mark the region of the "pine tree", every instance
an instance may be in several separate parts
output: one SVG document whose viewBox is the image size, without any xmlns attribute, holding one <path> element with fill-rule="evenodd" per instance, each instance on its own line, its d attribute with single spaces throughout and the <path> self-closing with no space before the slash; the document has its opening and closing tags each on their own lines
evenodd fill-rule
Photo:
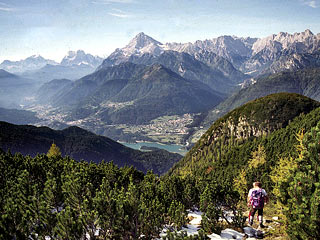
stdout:
<svg viewBox="0 0 320 240">
<path fill-rule="evenodd" d="M 3 208 L 5 214 L 1 216 L 2 220 L 2 224 L 5 224 L 7 234 L 12 238 L 22 239 L 26 239 L 33 233 L 32 229 L 34 225 L 34 209 L 32 205 L 32 184 L 30 184 L 30 173 L 26 170 L 17 173 L 17 180 L 8 182 L 10 186 L 8 197 L 5 200 Z"/>
<path fill-rule="evenodd" d="M 203 192 L 200 197 L 200 210 L 204 212 L 204 214 L 202 218 L 202 228 L 206 231 L 204 232 L 210 233 L 215 232 L 213 233 L 221 234 L 220 233 L 222 229 L 222 221 L 220 221 L 222 216 L 222 213 L 221 206 L 219 202 L 215 197 L 216 192 L 215 190 L 215 186 L 208 184 Z"/>
<path fill-rule="evenodd" d="M 291 239 L 318 239 L 320 234 L 320 163 L 319 159 L 320 153 L 320 124 L 319 122 L 316 128 L 312 128 L 310 132 L 305 135 L 300 131 L 297 135 L 298 144 L 296 147 L 297 153 L 297 157 L 291 158 L 286 162 L 280 159 L 278 170 L 274 168 L 272 178 L 276 186 L 274 192 L 282 211 L 286 218 L 287 232 Z"/>
<path fill-rule="evenodd" d="M 56 216 L 58 209 L 57 211 L 58 205 L 57 207 L 56 202 L 57 186 L 56 181 L 52 174 L 49 172 L 47 175 L 47 181 L 45 182 L 45 186 L 43 192 L 40 197 L 39 200 L 39 221 L 41 224 L 39 227 L 38 231 L 39 237 L 43 237 L 48 236 L 54 237 L 53 229 L 56 224 Z"/>
<path fill-rule="evenodd" d="M 246 169 L 247 175 L 250 179 L 250 181 L 255 182 L 253 181 L 258 181 L 262 182 L 264 180 L 262 179 L 265 172 L 264 166 L 266 163 L 266 152 L 264 146 L 260 145 L 259 145 L 257 150 L 252 152 L 252 157 L 249 161 L 248 164 L 248 168 L 247 171 Z"/>
<path fill-rule="evenodd" d="M 168 213 L 168 214 L 170 218 L 170 223 L 174 223 L 176 227 L 177 230 L 180 230 L 182 226 L 186 224 L 186 212 L 183 204 L 182 203 L 175 200 L 173 200 L 169 208 Z"/>
<path fill-rule="evenodd" d="M 234 187 L 237 192 L 238 190 L 238 192 L 242 201 L 246 201 L 247 197 L 247 193 L 248 191 L 247 186 L 246 173 L 245 169 L 242 169 L 239 174 L 234 180 Z"/>
<path fill-rule="evenodd" d="M 54 143 L 53 142 L 47 154 L 47 157 L 51 158 L 52 157 L 59 157 L 61 156 L 61 152 L 58 146 Z"/>
</svg>

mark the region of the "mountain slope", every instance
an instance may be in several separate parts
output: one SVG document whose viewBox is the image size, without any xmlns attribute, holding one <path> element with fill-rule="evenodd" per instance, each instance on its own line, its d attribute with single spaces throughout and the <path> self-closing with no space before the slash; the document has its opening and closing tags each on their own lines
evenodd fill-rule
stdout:
<svg viewBox="0 0 320 240">
<path fill-rule="evenodd" d="M 67 66 L 61 65 L 54 65 L 48 64 L 43 67 L 39 69 L 22 73 L 22 76 L 30 78 L 35 79 L 43 83 L 50 81 L 54 79 L 68 79 L 73 80 L 78 79 L 91 73 L 96 69 L 89 65 L 84 64 Z"/>
<path fill-rule="evenodd" d="M 144 34 L 142 32 L 132 39 L 128 45 L 123 48 L 115 50 L 108 58 L 104 60 L 99 69 L 120 64 L 124 62 L 129 62 L 146 65 L 160 64 L 168 68 L 183 77 L 188 79 L 200 81 L 208 85 L 217 91 L 228 93 L 236 89 L 238 84 L 248 77 L 233 67 L 233 65 L 228 60 L 214 53 L 210 48 L 210 52 L 195 46 L 196 51 L 189 51 L 183 47 L 179 48 L 177 44 L 163 44 Z"/>
<path fill-rule="evenodd" d="M 33 156 L 39 153 L 47 153 L 53 141 L 59 147 L 63 155 L 67 155 L 79 161 L 81 160 L 99 162 L 103 160 L 108 161 L 112 161 L 119 166 L 132 165 L 138 169 L 145 172 L 152 169 L 155 172 L 161 174 L 168 170 L 181 156 L 177 154 L 173 154 L 163 150 L 148 152 L 143 152 L 126 147 L 106 137 L 99 136 L 77 127 L 70 127 L 60 131 L 53 130 L 46 127 L 38 127 L 23 125 L 15 125 L 4 122 L 0 122 L 0 148 L 4 150 L 10 149 L 11 152 L 20 152 L 25 155 L 28 154 Z"/>
<path fill-rule="evenodd" d="M 20 105 L 25 103 L 26 102 L 26 98 L 31 96 L 36 89 L 37 85 L 36 84 L 33 80 L 20 77 L 14 74 L 12 74 L 4 70 L 0 69 L 0 107 L 9 108 L 20 108 Z"/>
<path fill-rule="evenodd" d="M 179 44 L 180 43 L 167 44 L 166 48 L 177 51 L 182 52 L 186 52 L 192 55 L 202 51 L 206 51 L 214 53 L 221 57 L 225 58 L 232 63 L 235 67 L 239 68 L 245 61 L 251 57 L 252 53 L 252 46 L 257 40 L 257 38 L 241 38 L 234 36 L 221 36 L 216 38 L 205 40 L 199 40 L 193 43 L 189 43 Z"/>
<path fill-rule="evenodd" d="M 160 116 L 190 113 L 196 113 L 207 110 L 216 105 L 222 101 L 222 94 L 214 91 L 202 83 L 185 79 L 161 65 L 144 66 L 127 62 L 115 66 L 102 68 L 94 73 L 76 81 L 71 85 L 55 95 L 54 106 L 61 106 L 65 105 L 73 110 L 69 120 L 75 120 L 85 118 L 91 115 L 109 124 L 129 123 L 134 124 L 144 123 Z"/>
<path fill-rule="evenodd" d="M 66 79 L 55 79 L 47 83 L 44 83 L 37 91 L 36 95 L 36 99 L 38 103 L 44 103 L 53 102 L 55 98 L 54 98 L 56 94 L 65 89 L 66 89 L 70 88 L 73 84 L 74 83 L 70 80 Z"/>
<path fill-rule="evenodd" d="M 225 36 L 203 41 L 199 40 L 194 43 L 169 43 L 163 44 L 157 41 L 143 33 L 138 33 L 130 42 L 130 43 L 123 48 L 117 49 L 106 59 L 102 63 L 103 66 L 110 66 L 120 64 L 118 63 L 129 61 L 130 57 L 140 57 L 145 54 L 149 54 L 153 56 L 158 56 L 165 51 L 174 51 L 187 53 L 193 56 L 194 55 L 202 51 L 206 51 L 214 53 L 221 57 L 226 59 L 234 65 L 238 67 L 246 60 L 251 57 L 252 51 L 252 46 L 257 39 L 255 38 L 240 38 L 232 36 Z"/>
<path fill-rule="evenodd" d="M 147 65 L 160 64 L 173 71 L 183 77 L 187 79 L 199 81 L 210 86 L 214 90 L 225 93 L 229 93 L 238 88 L 238 84 L 248 77 L 237 70 L 226 60 L 216 55 L 203 52 L 199 53 L 195 57 L 183 52 L 170 51 L 165 51 L 158 56 L 151 55 L 150 53 L 143 54 L 142 56 L 132 56 L 127 60 L 134 63 Z"/>
<path fill-rule="evenodd" d="M 192 174 L 206 176 L 218 181 L 225 181 L 232 184 L 234 178 L 242 168 L 248 169 L 247 164 L 252 157 L 252 153 L 257 150 L 258 146 L 264 147 L 266 154 L 266 165 L 263 169 L 265 175 L 281 156 L 290 156 L 294 151 L 296 144 L 296 133 L 303 128 L 307 132 L 311 127 L 315 126 L 320 119 L 320 103 L 306 97 L 296 94 L 290 94 L 283 93 L 279 94 L 273 94 L 263 98 L 250 102 L 243 106 L 234 110 L 215 122 L 187 154 L 184 158 L 175 165 L 171 171 L 174 174 Z M 270 187 L 270 179 L 264 178 L 264 186 Z"/>
<path fill-rule="evenodd" d="M 55 99 L 52 103 L 57 106 L 69 105 L 76 104 L 82 104 L 79 102 L 85 102 L 86 98 L 90 98 L 88 103 L 91 104 L 90 100 L 95 98 L 95 102 L 99 103 L 118 93 L 120 90 L 113 90 L 113 87 L 108 85 L 111 80 L 117 80 L 121 81 L 122 79 L 126 80 L 132 78 L 137 74 L 143 70 L 146 66 L 131 64 L 133 63 L 124 63 L 119 65 L 111 67 L 103 68 L 76 81 L 72 84 L 63 89 L 56 94 Z M 105 90 L 112 93 L 114 93 L 109 96 L 105 96 Z M 103 91 L 101 98 L 97 99 L 100 94 L 95 91 Z"/>
<path fill-rule="evenodd" d="M 75 51 L 69 51 L 67 55 L 63 58 L 60 64 L 56 63 L 48 62 L 32 69 L 21 71 L 21 75 L 28 78 L 37 79 L 37 81 L 44 83 L 50 81 L 54 79 L 69 79 L 73 80 L 78 79 L 91 73 L 94 72 L 97 67 L 101 64 L 102 60 L 100 57 L 88 54 L 81 50 Z"/>
<path fill-rule="evenodd" d="M 140 73 L 123 84 L 124 87 L 115 95 L 101 103 L 115 103 L 115 106 L 102 111 L 99 115 L 105 121 L 115 123 L 126 123 L 135 124 L 144 123 L 160 116 L 181 114 L 188 113 L 195 113 L 203 111 L 219 103 L 222 99 L 220 94 L 213 91 L 205 85 L 188 80 L 183 78 L 161 65 L 155 65 L 147 67 Z M 108 81 L 108 86 L 115 83 Z"/>
<path fill-rule="evenodd" d="M 320 102 L 320 68 L 311 68 L 297 71 L 289 72 L 282 72 L 265 77 L 258 78 L 256 83 L 246 88 L 242 89 L 238 92 L 228 98 L 214 109 L 210 111 L 204 122 L 205 125 L 211 124 L 215 120 L 226 113 L 236 108 L 249 101 L 274 93 L 285 92 L 298 93 L 316 100 Z"/>
<path fill-rule="evenodd" d="M 196 58 L 206 64 L 206 61 L 202 61 L 201 58 L 197 58 L 196 56 L 202 52 L 207 52 L 215 54 L 220 58 L 227 60 L 231 64 L 245 73 L 249 73 L 257 76 L 264 72 L 268 71 L 268 69 L 274 62 L 279 60 L 284 57 L 296 54 L 310 54 L 319 50 L 320 44 L 320 35 L 315 35 L 308 28 L 304 32 L 291 34 L 282 32 L 265 37 L 260 39 L 256 38 L 241 38 L 234 36 L 221 36 L 216 38 L 205 40 L 199 40 L 193 43 L 169 43 L 163 44 L 142 33 L 138 34 L 126 47 L 117 50 L 104 60 L 103 64 L 107 66 L 115 65 L 121 62 L 130 61 L 130 58 L 139 58 L 146 54 L 157 56 L 166 51 L 174 51 L 188 53 Z M 289 61 L 286 66 L 287 69 L 291 68 Z"/>
<path fill-rule="evenodd" d="M 302 69 L 307 68 L 311 68 L 320 67 L 320 52 L 319 50 L 311 53 L 307 53 L 297 54 L 296 53 L 288 55 L 284 54 L 277 60 L 275 61 L 265 70 L 261 73 L 264 74 L 277 73 L 283 71 L 293 71 Z"/>
<path fill-rule="evenodd" d="M 8 122 L 14 124 L 33 124 L 39 121 L 40 121 L 39 118 L 36 117 L 36 113 L 34 112 L 24 110 L 10 109 L 0 108 L 0 121 L 3 121 Z"/>
<path fill-rule="evenodd" d="M 138 34 L 123 48 L 119 49 L 119 48 L 114 51 L 110 56 L 103 61 L 101 65 L 98 69 L 100 69 L 103 67 L 107 67 L 117 65 L 121 63 L 126 62 L 128 61 L 130 57 L 135 56 L 137 57 L 142 55 L 148 53 L 154 56 L 157 56 L 164 51 L 162 47 L 161 46 L 162 44 L 154 39 L 150 37 L 142 32 Z"/>
</svg>

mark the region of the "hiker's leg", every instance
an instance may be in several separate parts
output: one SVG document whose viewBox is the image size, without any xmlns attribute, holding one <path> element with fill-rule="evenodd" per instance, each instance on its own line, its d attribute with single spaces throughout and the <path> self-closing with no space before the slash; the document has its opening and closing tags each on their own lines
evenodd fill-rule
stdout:
<svg viewBox="0 0 320 240">
<path fill-rule="evenodd" d="M 258 211 L 258 215 L 259 223 L 260 227 L 264 227 L 263 222 L 263 209 L 259 209 Z"/>
<path fill-rule="evenodd" d="M 249 222 L 251 226 L 253 224 L 254 216 L 257 210 L 258 209 L 254 209 L 251 205 L 251 208 L 249 214 Z"/>
</svg>

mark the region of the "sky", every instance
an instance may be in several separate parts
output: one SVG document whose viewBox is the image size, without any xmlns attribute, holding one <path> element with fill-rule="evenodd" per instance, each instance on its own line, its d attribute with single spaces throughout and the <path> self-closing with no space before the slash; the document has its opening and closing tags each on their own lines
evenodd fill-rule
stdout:
<svg viewBox="0 0 320 240">
<path fill-rule="evenodd" d="M 233 35 L 241 37 L 264 37 L 281 32 L 301 32 L 308 28 L 315 34 L 320 32 L 320 0 L 0 0 L 0 63 L 4 60 L 19 60 L 35 54 L 60 62 L 67 52 L 81 49 L 91 54 L 106 57 L 116 49 L 123 47 L 138 33 L 142 32 L 163 43 L 170 42 L 192 42 L 199 40 L 211 39 L 223 35 Z"/>
</svg>

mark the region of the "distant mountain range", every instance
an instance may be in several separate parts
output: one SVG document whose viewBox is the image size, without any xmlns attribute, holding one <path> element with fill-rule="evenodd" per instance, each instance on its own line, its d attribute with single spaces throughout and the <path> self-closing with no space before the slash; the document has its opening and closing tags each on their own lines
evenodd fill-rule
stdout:
<svg viewBox="0 0 320 240">
<path fill-rule="evenodd" d="M 2 69 L 12 73 L 21 73 L 27 71 L 32 71 L 37 70 L 43 67 L 48 64 L 53 65 L 57 65 L 58 63 L 52 60 L 50 60 L 46 59 L 39 55 L 34 55 L 19 61 L 13 61 L 7 60 L 3 61 L 0 65 L 0 69 Z"/>
<path fill-rule="evenodd" d="M 60 80 L 61 91 L 57 91 L 56 80 L 49 83 L 40 89 L 39 96 L 51 96 L 51 103 L 55 106 L 63 106 L 69 109 L 72 108 L 71 120 L 81 119 L 89 117 L 93 115 L 108 124 L 122 123 L 137 124 L 144 123 L 161 116 L 189 113 L 195 113 L 208 110 L 222 101 L 222 94 L 212 90 L 202 83 L 196 81 L 185 79 L 172 71 L 159 64 L 148 66 L 129 63 L 125 63 L 115 66 L 102 68 L 94 73 L 72 83 L 65 80 Z"/>
<path fill-rule="evenodd" d="M 38 82 L 40 81 L 43 82 L 49 81 L 53 79 L 65 78 L 70 79 L 78 79 L 86 75 L 91 73 L 101 64 L 103 59 L 97 56 L 85 53 L 82 49 L 77 51 L 69 51 L 67 55 L 62 60 L 60 63 L 58 63 L 52 60 L 45 59 L 39 55 L 35 55 L 19 61 L 11 61 L 7 60 L 3 61 L 0 65 L 0 69 L 3 69 L 9 72 L 18 74 L 23 77 L 33 79 Z"/>
<path fill-rule="evenodd" d="M 112 66 L 129 61 L 141 64 L 141 60 L 136 60 L 140 58 L 145 59 L 144 55 L 157 57 L 167 51 L 183 52 L 195 57 L 197 60 L 208 63 L 201 55 L 205 53 L 215 54 L 215 59 L 222 58 L 230 63 L 237 69 L 245 73 L 249 73 L 255 76 L 263 72 L 268 72 L 270 66 L 273 62 L 278 61 L 289 55 L 313 53 L 319 49 L 320 45 L 320 34 L 315 35 L 308 29 L 303 32 L 291 34 L 282 32 L 263 38 L 241 38 L 234 36 L 219 36 L 221 37 L 205 40 L 199 40 L 193 43 L 162 43 L 143 33 L 140 33 L 131 40 L 125 47 L 116 49 L 109 57 L 104 60 L 102 66 Z M 24 60 L 18 61 L 13 61 L 5 60 L 0 66 L 0 68 L 10 72 L 22 72 L 39 69 L 48 64 L 65 66 L 86 65 L 90 66 L 94 68 L 98 67 L 103 59 L 85 53 L 81 49 L 76 52 L 70 51 L 63 59 L 60 64 L 53 61 L 45 59 L 38 55 L 32 56 Z M 280 71 L 291 67 L 286 65 Z"/>
<path fill-rule="evenodd" d="M 157 150 L 146 152 L 131 149 L 106 137 L 99 136 L 77 127 L 70 127 L 60 131 L 53 130 L 47 127 L 38 127 L 23 125 L 15 125 L 4 122 L 0 122 L 0 148 L 6 151 L 10 149 L 11 153 L 19 152 L 25 155 L 35 156 L 36 154 L 47 153 L 52 143 L 55 143 L 60 149 L 63 156 L 67 155 L 78 161 L 83 160 L 90 162 L 112 161 L 119 166 L 133 166 L 142 171 L 152 170 L 158 174 L 164 174 L 176 162 L 181 159 L 181 155 L 170 153 L 164 150 Z"/>
<path fill-rule="evenodd" d="M 23 78 L 35 79 L 44 83 L 35 94 L 35 104 L 41 105 L 41 115 L 50 114 L 46 118 L 47 123 L 58 119 L 59 125 L 84 123 L 83 127 L 93 130 L 99 125 L 99 132 L 104 132 L 103 127 L 121 124 L 134 125 L 148 124 L 159 117 L 188 114 L 193 114 L 195 121 L 191 124 L 186 122 L 185 127 L 189 128 L 189 135 L 196 139 L 194 133 L 201 133 L 215 120 L 231 110 L 249 101 L 272 93 L 285 92 L 294 92 L 318 99 L 320 90 L 317 86 L 318 73 L 320 66 L 320 34 L 315 35 L 308 29 L 303 32 L 294 34 L 284 33 L 274 34 L 265 38 L 241 38 L 233 36 L 224 36 L 207 40 L 199 40 L 193 43 L 162 43 L 143 33 L 139 33 L 125 47 L 116 49 L 110 56 L 103 60 L 81 51 L 71 52 L 58 64 L 47 64 L 39 70 L 24 72 Z M 42 111 L 48 107 L 53 111 Z M 37 107 L 30 108 L 36 111 Z"/>
<path fill-rule="evenodd" d="M 280 60 L 285 56 L 296 54 L 301 54 L 312 53 L 320 49 L 320 34 L 315 35 L 308 29 L 303 32 L 291 34 L 282 32 L 261 39 L 255 38 L 241 38 L 233 36 L 223 36 L 208 40 L 199 40 L 193 43 L 169 43 L 163 44 L 140 32 L 128 45 L 121 49 L 116 49 L 108 58 L 104 60 L 103 65 L 114 65 L 131 60 L 144 55 L 149 54 L 153 56 L 159 56 L 164 52 L 169 50 L 187 53 L 202 61 L 201 57 L 197 56 L 203 51 L 215 54 L 230 62 L 234 67 L 245 73 L 249 73 L 256 76 L 263 72 L 273 72 L 269 68 L 272 63 Z M 277 71 L 285 70 L 290 68 L 290 64 L 286 64 Z"/>
<path fill-rule="evenodd" d="M 129 61 L 133 57 L 140 57 L 147 53 L 154 56 L 158 56 L 165 51 L 171 50 L 178 52 L 184 52 L 189 54 L 194 55 L 203 50 L 214 53 L 232 62 L 237 58 L 250 58 L 252 50 L 250 50 L 253 43 L 258 39 L 245 38 L 247 39 L 228 36 L 223 36 L 216 39 L 203 41 L 199 40 L 194 43 L 184 43 L 186 44 L 178 43 L 169 43 L 163 44 L 156 40 L 150 37 L 143 33 L 139 33 L 136 37 L 131 40 L 128 45 L 120 49 L 116 49 L 105 61 L 104 59 L 103 65 L 109 64 L 114 65 L 124 62 Z"/>
</svg>

